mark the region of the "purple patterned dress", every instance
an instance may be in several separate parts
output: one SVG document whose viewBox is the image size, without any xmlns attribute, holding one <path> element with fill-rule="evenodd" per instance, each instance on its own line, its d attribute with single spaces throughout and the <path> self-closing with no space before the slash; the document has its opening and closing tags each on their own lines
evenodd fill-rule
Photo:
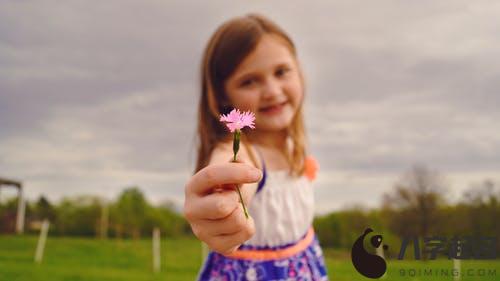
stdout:
<svg viewBox="0 0 500 281">
<path fill-rule="evenodd" d="M 207 281 L 266 280 L 328 280 L 324 257 L 316 235 L 312 227 L 312 222 L 314 214 L 314 199 L 312 185 L 312 180 L 303 175 L 299 177 L 291 177 L 286 170 L 266 171 L 264 162 L 261 157 L 263 168 L 263 177 L 251 202 L 249 209 L 250 215 L 254 218 L 256 232 L 252 238 L 244 243 L 233 254 L 226 256 L 216 252 L 210 251 L 198 275 L 198 280 Z"/>
</svg>

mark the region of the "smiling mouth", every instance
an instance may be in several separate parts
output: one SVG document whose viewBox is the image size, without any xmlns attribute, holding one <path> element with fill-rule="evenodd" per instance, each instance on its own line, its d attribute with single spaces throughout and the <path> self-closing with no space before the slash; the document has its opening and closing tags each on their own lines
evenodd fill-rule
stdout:
<svg viewBox="0 0 500 281">
<path fill-rule="evenodd" d="M 275 112 L 280 111 L 283 107 L 288 101 L 283 101 L 285 102 L 280 103 L 270 106 L 264 107 L 259 109 L 259 112 L 267 113 L 271 113 Z"/>
</svg>

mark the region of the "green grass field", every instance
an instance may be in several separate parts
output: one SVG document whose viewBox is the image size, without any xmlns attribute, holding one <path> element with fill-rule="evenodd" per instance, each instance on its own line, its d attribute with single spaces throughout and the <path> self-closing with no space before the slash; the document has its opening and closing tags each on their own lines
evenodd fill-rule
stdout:
<svg viewBox="0 0 500 281">
<path fill-rule="evenodd" d="M 201 247 L 199 241 L 192 239 L 162 239 L 162 272 L 157 274 L 152 273 L 151 240 L 110 240 L 104 241 L 91 239 L 73 238 L 48 238 L 43 263 L 38 265 L 34 263 L 34 254 L 36 246 L 37 238 L 32 236 L 0 236 L 0 281 L 35 281 L 84 280 L 95 281 L 118 280 L 123 281 L 132 280 L 136 281 L 147 280 L 194 280 L 201 265 Z M 420 276 L 408 277 L 409 269 L 415 269 L 418 276 L 418 270 L 428 269 L 437 270 L 446 269 L 450 271 L 453 265 L 451 261 L 444 260 L 426 261 L 388 261 L 388 272 L 382 280 L 453 280 L 452 276 L 424 276 L 423 270 Z M 325 253 L 330 280 L 348 281 L 353 280 L 372 280 L 361 276 L 355 270 L 350 261 L 348 253 L 325 249 Z M 467 273 L 461 280 L 500 280 L 500 260 L 493 261 L 462 261 L 462 272 Z M 405 276 L 401 276 L 400 271 L 405 270 Z M 494 270 L 496 275 L 491 275 Z"/>
</svg>

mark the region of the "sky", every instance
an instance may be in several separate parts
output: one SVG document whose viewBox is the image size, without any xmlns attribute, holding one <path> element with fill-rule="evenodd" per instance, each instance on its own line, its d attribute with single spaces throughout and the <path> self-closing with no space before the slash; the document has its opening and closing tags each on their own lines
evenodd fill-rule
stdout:
<svg viewBox="0 0 500 281">
<path fill-rule="evenodd" d="M 500 93 L 500 1 L 264 1 L 58 1 L 0 1 L 0 176 L 23 181 L 27 198 L 36 200 L 41 194 L 55 201 L 67 196 L 95 195 L 112 200 L 126 187 L 139 186 L 152 203 L 171 201 L 183 205 L 184 187 L 194 167 L 196 111 L 199 95 L 199 70 L 202 51 L 214 30 L 226 20 L 252 12 L 261 13 L 279 24 L 291 37 L 298 49 L 298 57 L 306 75 L 305 119 L 310 151 L 321 165 L 315 185 L 316 213 L 321 214 L 355 205 L 371 208 L 379 206 L 383 194 L 391 191 L 395 183 L 415 164 L 424 165 L 443 176 L 449 200 L 458 200 L 463 191 L 487 179 L 500 182 Z M 0 196 L 16 192 L 3 188 Z"/>
</svg>

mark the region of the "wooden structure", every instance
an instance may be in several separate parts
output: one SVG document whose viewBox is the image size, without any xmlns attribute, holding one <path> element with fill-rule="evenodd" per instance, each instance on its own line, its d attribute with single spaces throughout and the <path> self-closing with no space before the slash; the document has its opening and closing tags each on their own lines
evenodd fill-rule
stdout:
<svg viewBox="0 0 500 281">
<path fill-rule="evenodd" d="M 15 229 L 18 234 L 22 234 L 24 231 L 25 209 L 25 201 L 23 195 L 23 191 L 22 184 L 21 182 L 0 177 L 0 189 L 5 186 L 9 186 L 12 187 L 17 188 L 18 192 L 18 203 Z"/>
</svg>

